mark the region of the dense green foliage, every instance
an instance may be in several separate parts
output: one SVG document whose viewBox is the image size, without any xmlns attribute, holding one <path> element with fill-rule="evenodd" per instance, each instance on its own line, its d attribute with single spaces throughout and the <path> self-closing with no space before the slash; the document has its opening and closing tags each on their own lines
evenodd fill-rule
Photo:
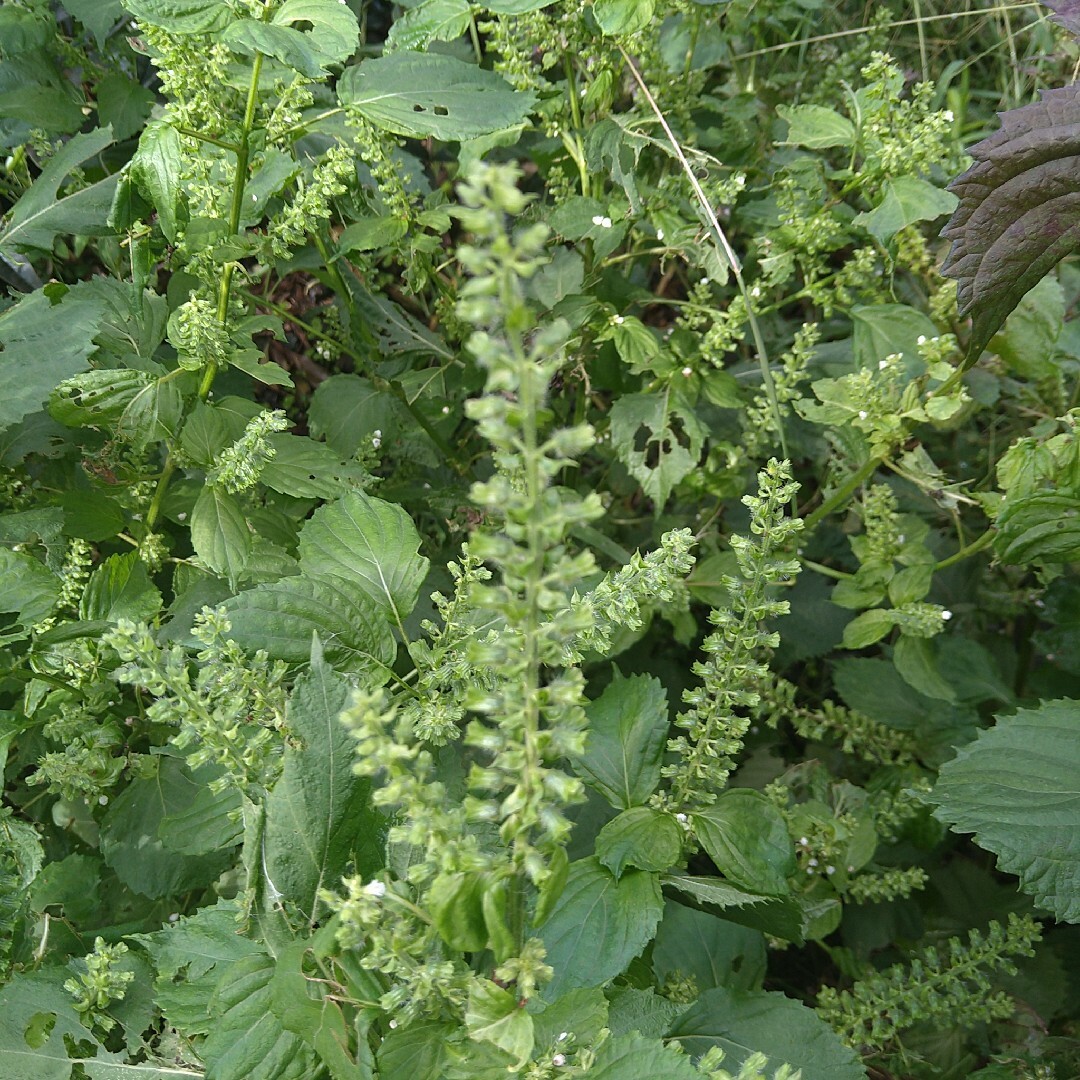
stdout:
<svg viewBox="0 0 1080 1080">
<path fill-rule="evenodd" d="M 17 0 L 0 5 L 0 281 L 0 1075 L 7 1080 L 495 1080 L 1046 1078 L 1080 1076 L 1080 337 L 1073 328 L 1080 276 L 1069 260 L 1080 224 L 1075 4 L 1055 2 L 1056 24 L 1028 5 L 916 3 L 914 19 L 813 0 L 412 0 Z"/>
</svg>

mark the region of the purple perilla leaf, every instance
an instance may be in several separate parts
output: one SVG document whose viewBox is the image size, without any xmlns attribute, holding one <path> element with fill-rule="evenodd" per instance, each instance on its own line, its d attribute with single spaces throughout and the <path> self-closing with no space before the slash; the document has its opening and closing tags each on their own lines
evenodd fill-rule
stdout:
<svg viewBox="0 0 1080 1080">
<path fill-rule="evenodd" d="M 1057 23 L 1076 36 L 1080 37 L 1080 0 L 1043 0 L 1043 4 L 1055 13 L 1051 20 Z"/>
<path fill-rule="evenodd" d="M 1045 92 L 1039 102 L 1001 114 L 1001 130 L 969 149 L 975 163 L 949 186 L 961 201 L 941 235 L 953 242 L 942 271 L 958 281 L 959 314 L 972 316 L 972 329 L 964 368 L 971 366 L 1026 293 L 1066 256 L 1080 247 L 1080 84 Z M 1080 0 L 1066 0 L 1070 6 L 1080 9 Z"/>
</svg>

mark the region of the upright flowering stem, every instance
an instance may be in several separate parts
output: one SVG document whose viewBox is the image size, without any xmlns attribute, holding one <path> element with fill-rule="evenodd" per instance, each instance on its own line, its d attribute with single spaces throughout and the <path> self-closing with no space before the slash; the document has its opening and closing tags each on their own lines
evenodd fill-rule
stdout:
<svg viewBox="0 0 1080 1080">
<path fill-rule="evenodd" d="M 236 162 L 229 218 L 229 236 L 239 235 L 250 153 L 250 138 L 252 133 L 258 96 L 259 81 L 263 62 L 263 54 L 256 52 L 253 62 L 244 117 L 236 152 Z M 227 323 L 229 295 L 236 262 L 230 261 L 223 268 L 218 293 L 217 320 L 224 327 Z M 205 366 L 199 389 L 199 398 L 204 401 L 208 398 L 216 373 L 216 364 L 210 363 Z"/>
<path fill-rule="evenodd" d="M 544 548 L 539 519 L 543 482 L 540 474 L 537 432 L 537 402 L 531 377 L 522 378 L 518 393 L 521 407 L 523 455 L 527 501 L 538 512 L 529 514 L 527 521 L 527 549 L 530 556 L 524 581 L 524 608 L 521 627 L 525 658 L 521 679 L 525 705 L 522 739 L 526 762 L 524 774 L 527 802 L 540 794 L 534 790 L 541 763 L 536 744 L 540 721 L 539 710 L 540 670 L 539 639 L 539 594 L 543 572 Z M 524 940 L 525 916 L 525 894 L 521 886 L 523 880 L 522 845 L 515 839 L 514 859 L 516 872 L 509 917 L 519 952 Z M 519 334 L 511 334 L 513 353 L 523 368 L 529 364 Z"/>
<path fill-rule="evenodd" d="M 230 237 L 239 235 L 250 153 L 250 140 L 254 125 L 263 55 L 256 52 L 252 65 L 247 98 L 240 136 L 235 148 L 236 158 L 228 224 Z M 152 532 L 160 516 L 164 498 L 177 467 L 177 456 L 170 447 L 146 516 L 146 531 Z M 223 267 L 218 289 L 216 320 L 223 329 L 227 325 L 230 291 L 236 263 L 230 261 Z M 217 371 L 217 363 L 210 359 L 202 369 L 198 390 L 198 400 L 206 401 L 209 397 Z M 186 418 L 186 414 L 181 420 L 181 428 Z"/>
<path fill-rule="evenodd" d="M 770 587 L 790 581 L 799 572 L 798 560 L 784 557 L 804 522 L 785 516 L 784 509 L 797 491 L 788 463 L 772 460 L 759 474 L 759 496 L 745 496 L 742 501 L 751 511 L 751 532 L 756 539 L 734 536 L 732 542 L 742 579 L 728 578 L 725 582 L 732 599 L 731 608 L 713 611 L 709 620 L 718 628 L 701 646 L 709 658 L 693 667 L 703 684 L 684 693 L 684 701 L 689 707 L 675 722 L 685 733 L 669 741 L 669 747 L 680 759 L 663 771 L 672 778 L 670 804 L 682 812 L 710 804 L 725 787 L 750 722 L 748 711 L 760 703 L 758 688 L 768 672 L 761 655 L 778 643 L 779 634 L 765 630 L 765 622 L 789 611 L 788 601 L 770 599 Z"/>
</svg>

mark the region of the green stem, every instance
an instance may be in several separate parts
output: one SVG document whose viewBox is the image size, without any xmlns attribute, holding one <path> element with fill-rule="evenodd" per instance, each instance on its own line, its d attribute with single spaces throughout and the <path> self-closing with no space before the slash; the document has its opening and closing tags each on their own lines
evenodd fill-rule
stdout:
<svg viewBox="0 0 1080 1080">
<path fill-rule="evenodd" d="M 476 25 L 475 14 L 470 14 L 469 23 L 469 32 L 471 41 L 478 66 L 483 64 L 483 55 L 479 39 Z"/>
<path fill-rule="evenodd" d="M 250 137 L 253 129 L 263 55 L 257 52 L 253 61 L 239 143 L 233 149 L 237 156 L 228 224 L 230 237 L 239 234 L 250 152 Z M 175 451 L 170 447 L 146 516 L 146 532 L 151 533 L 159 520 L 166 493 L 178 466 Z M 223 267 L 218 290 L 217 320 L 222 327 L 227 324 L 229 295 L 236 263 L 230 262 Z M 205 402 L 209 397 L 217 371 L 217 363 L 211 362 L 204 366 L 198 386 L 198 401 Z M 184 411 L 178 426 L 177 438 L 190 412 L 190 404 Z"/>
<path fill-rule="evenodd" d="M 573 65 L 570 56 L 563 53 L 563 66 L 567 81 L 568 94 L 574 133 L 573 140 L 574 148 L 571 152 L 579 171 L 582 196 L 588 198 L 591 194 L 591 180 L 587 167 L 583 147 L 581 143 L 581 133 L 584 128 Z"/>
<path fill-rule="evenodd" d="M 322 258 L 324 271 L 330 279 L 335 291 L 343 299 L 349 298 L 351 293 L 345 280 L 335 265 L 335 259 L 328 249 L 325 241 L 319 233 L 313 233 L 312 239 Z"/>
<path fill-rule="evenodd" d="M 883 457 L 873 457 L 848 478 L 840 487 L 813 512 L 804 518 L 806 531 L 812 530 L 822 520 L 847 501 L 856 490 L 870 478 L 883 461 Z"/>
<path fill-rule="evenodd" d="M 855 575 L 851 573 L 838 570 L 824 565 L 804 557 L 800 556 L 800 562 L 804 567 L 815 571 L 823 575 L 838 580 L 852 579 Z"/>
<path fill-rule="evenodd" d="M 524 583 L 524 609 L 521 629 L 525 666 L 522 676 L 524 703 L 524 725 L 522 736 L 525 759 L 522 770 L 523 781 L 534 785 L 542 764 L 538 746 L 540 723 L 539 705 L 541 664 L 539 648 L 541 610 L 540 605 L 545 555 L 541 522 L 544 484 L 541 468 L 537 414 L 541 403 L 536 399 L 533 372 L 520 337 L 515 334 L 511 342 L 523 373 L 518 389 L 522 419 L 521 438 L 525 485 L 530 510 L 526 526 L 526 543 L 530 557 Z M 524 941 L 526 891 L 521 886 L 525 866 L 519 861 L 511 894 L 511 919 L 519 954 Z M 530 791 L 523 797 L 527 806 L 532 802 Z M 520 839 L 529 844 L 528 834 Z"/>
<path fill-rule="evenodd" d="M 996 534 L 996 529 L 990 528 L 976 539 L 947 558 L 936 563 L 935 571 L 949 567 L 983 550 L 991 544 Z"/>
<path fill-rule="evenodd" d="M 240 149 L 239 145 L 234 143 L 201 133 L 192 129 L 180 126 L 176 129 L 180 134 L 198 141 L 210 144 L 234 153 L 238 154 Z"/>
<path fill-rule="evenodd" d="M 694 57 L 700 32 L 702 18 L 700 5 L 695 5 L 693 9 L 690 39 L 684 61 L 683 76 L 684 80 L 690 76 Z"/>
<path fill-rule="evenodd" d="M 313 116 L 307 117 L 299 123 L 285 129 L 282 133 L 282 140 L 287 142 L 295 135 L 306 132 L 319 122 L 345 112 L 343 107 L 334 107 Z"/>
</svg>

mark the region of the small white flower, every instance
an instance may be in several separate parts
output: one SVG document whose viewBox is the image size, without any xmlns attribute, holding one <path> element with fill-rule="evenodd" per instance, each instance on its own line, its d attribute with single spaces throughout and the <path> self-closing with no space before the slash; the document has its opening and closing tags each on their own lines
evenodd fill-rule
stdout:
<svg viewBox="0 0 1080 1080">
<path fill-rule="evenodd" d="M 168 916 L 168 920 L 170 923 L 174 923 L 178 922 L 180 917 L 179 913 L 174 912 Z"/>
<path fill-rule="evenodd" d="M 686 365 L 681 371 L 682 377 L 689 378 L 693 373 L 692 368 Z"/>
<path fill-rule="evenodd" d="M 377 899 L 381 898 L 386 895 L 387 888 L 385 882 L 378 880 L 374 880 L 367 883 L 363 888 L 363 892 L 368 896 Z"/>
<path fill-rule="evenodd" d="M 109 797 L 103 794 L 98 797 L 98 804 L 102 806 L 107 805 L 109 801 Z"/>
<path fill-rule="evenodd" d="M 613 318 L 613 322 L 617 325 L 624 324 L 624 317 L 620 315 L 615 315 Z"/>
<path fill-rule="evenodd" d="M 604 216 L 599 224 L 604 228 L 609 230 L 612 226 L 612 221 L 610 217 Z"/>
<path fill-rule="evenodd" d="M 664 233 L 663 229 L 657 228 L 657 239 L 661 241 L 664 239 Z"/>
<path fill-rule="evenodd" d="M 888 360 L 880 360 L 878 366 L 880 370 L 885 370 L 888 366 Z"/>
<path fill-rule="evenodd" d="M 926 344 L 927 340 L 926 336 L 920 334 L 917 338 L 917 345 L 921 346 Z"/>
<path fill-rule="evenodd" d="M 825 871 L 827 875 L 831 875 L 836 872 L 836 867 L 830 864 L 826 866 Z"/>
<path fill-rule="evenodd" d="M 759 286 L 756 285 L 751 288 L 750 293 L 751 297 L 755 298 L 759 298 L 761 295 L 761 290 Z"/>
<path fill-rule="evenodd" d="M 591 220 L 593 225 L 602 225 L 604 220 L 603 215 L 594 215 Z"/>
<path fill-rule="evenodd" d="M 809 846 L 809 841 L 807 837 L 803 836 L 799 838 L 798 843 L 800 846 L 807 847 Z"/>
<path fill-rule="evenodd" d="M 552 1064 L 557 1067 L 565 1066 L 567 1060 L 565 1054 L 558 1053 L 553 1056 L 552 1060 Z"/>
<path fill-rule="evenodd" d="M 179 512 L 177 515 L 177 521 L 183 522 L 188 517 L 187 512 Z"/>
<path fill-rule="evenodd" d="M 808 860 L 808 866 L 812 867 L 816 867 L 818 865 L 818 861 L 815 857 Z"/>
<path fill-rule="evenodd" d="M 942 114 L 945 120 L 950 123 L 954 122 L 955 118 L 953 111 L 950 109 L 946 109 L 948 110 L 944 110 Z"/>
<path fill-rule="evenodd" d="M 557 1042 L 561 1042 L 566 1040 L 569 1036 L 569 1032 L 563 1030 L 557 1037 Z"/>
<path fill-rule="evenodd" d="M 449 406 L 443 406 L 441 410 L 443 415 L 449 415 L 450 411 Z"/>
<path fill-rule="evenodd" d="M 945 621 L 949 620 L 954 616 L 951 610 L 946 609 L 941 612 L 941 618 Z"/>
<path fill-rule="evenodd" d="M 675 815 L 677 821 L 681 824 L 685 824 L 688 820 L 688 816 L 684 813 L 680 812 Z"/>
<path fill-rule="evenodd" d="M 397 1019 L 391 1019 L 388 1026 L 392 1029 L 395 1029 L 398 1025 Z"/>
<path fill-rule="evenodd" d="M 860 410 L 858 413 L 859 418 L 865 420 L 868 416 L 867 410 Z"/>
</svg>

